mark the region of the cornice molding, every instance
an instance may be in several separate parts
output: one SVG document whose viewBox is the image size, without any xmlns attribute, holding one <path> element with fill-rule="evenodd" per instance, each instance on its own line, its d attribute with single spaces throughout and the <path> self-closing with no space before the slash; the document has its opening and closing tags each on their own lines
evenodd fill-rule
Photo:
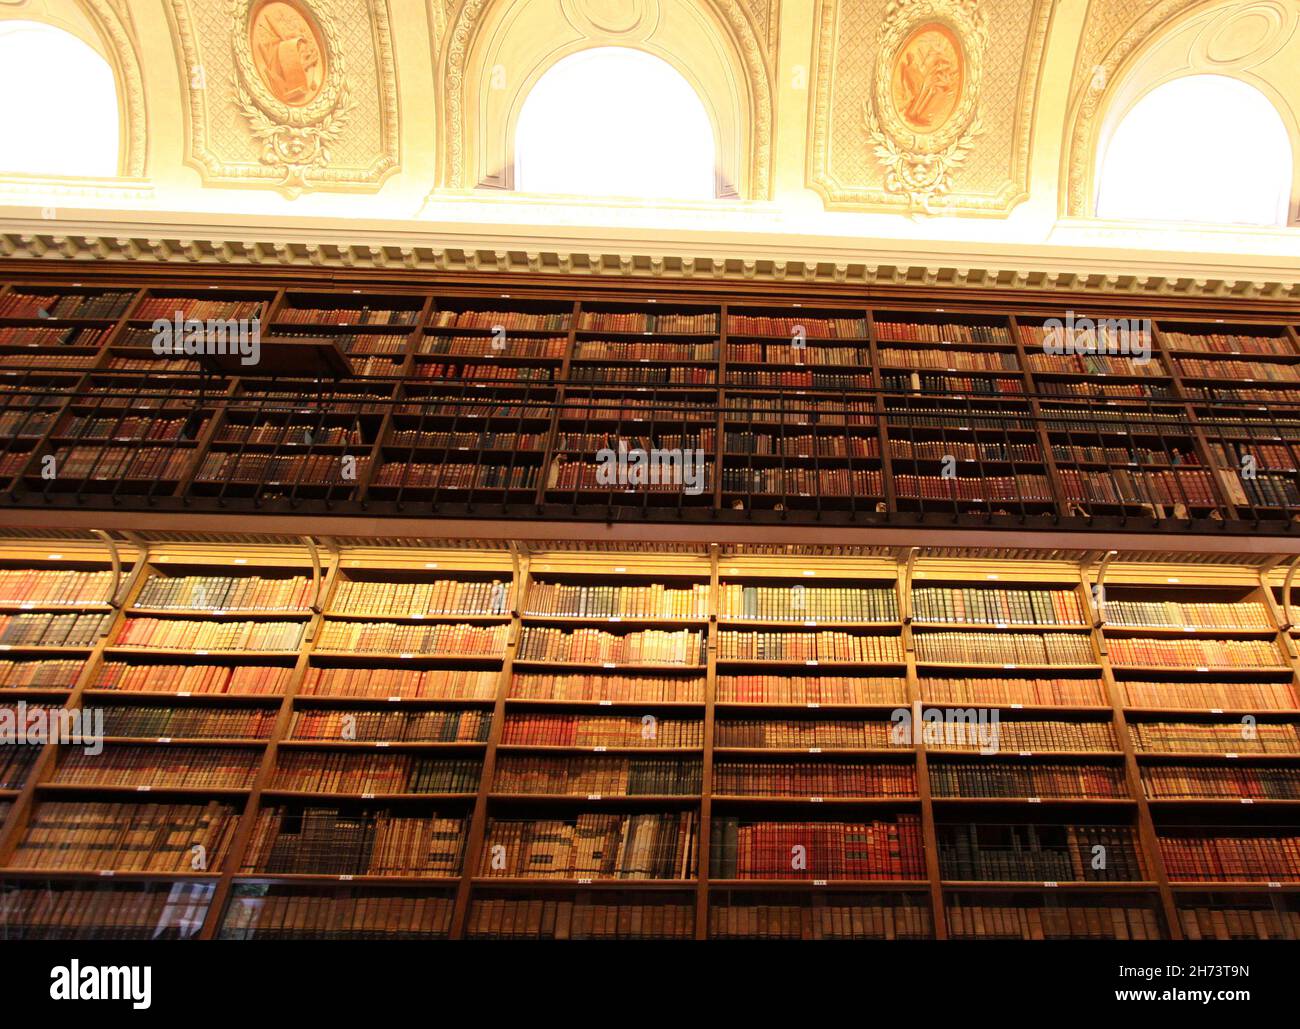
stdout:
<svg viewBox="0 0 1300 1029">
<path fill-rule="evenodd" d="M 278 268 L 373 269 L 444 274 L 520 274 L 702 281 L 978 289 L 982 291 L 1039 291 L 1108 296 L 1300 300 L 1300 281 L 1281 276 L 1234 275 L 1219 255 L 1183 255 L 1175 264 L 1147 256 L 1134 256 L 1131 267 L 1143 267 L 1143 272 L 1118 271 L 1115 257 L 1089 254 L 1085 248 L 1063 257 L 1046 248 L 1022 248 L 1022 253 L 954 255 L 951 251 L 927 253 L 915 243 L 904 252 L 882 240 L 879 252 L 819 250 L 816 256 L 789 256 L 797 248 L 776 243 L 730 249 L 717 244 L 706 252 L 691 243 L 655 249 L 618 240 L 592 239 L 567 248 L 543 239 L 503 240 L 486 246 L 484 233 L 439 233 L 439 243 L 426 243 L 431 233 L 353 232 L 354 240 L 324 241 L 322 232 L 227 238 L 165 224 L 111 226 L 105 230 L 63 222 L 55 233 L 47 223 L 7 224 L 0 220 L 0 258 L 66 262 L 100 262 Z"/>
</svg>

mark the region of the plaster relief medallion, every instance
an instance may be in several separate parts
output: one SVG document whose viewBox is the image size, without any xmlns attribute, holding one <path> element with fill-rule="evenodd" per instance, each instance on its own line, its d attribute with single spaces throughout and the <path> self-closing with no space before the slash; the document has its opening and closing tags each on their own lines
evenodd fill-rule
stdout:
<svg viewBox="0 0 1300 1029">
<path fill-rule="evenodd" d="M 895 57 L 891 76 L 894 107 L 901 120 L 917 131 L 923 133 L 936 131 L 948 121 L 956 107 L 962 91 L 964 62 L 960 44 L 950 27 L 942 24 L 928 23 L 915 29 Z"/>
<path fill-rule="evenodd" d="M 911 208 L 930 213 L 945 194 L 951 191 L 953 177 L 982 130 L 978 115 L 979 92 L 988 40 L 987 17 L 974 0 L 890 0 L 880 31 L 872 93 L 864 103 L 864 128 L 874 154 L 885 168 L 885 190 L 905 196 Z"/>
<path fill-rule="evenodd" d="M 307 189 L 311 173 L 331 163 L 331 147 L 337 143 L 354 104 L 350 96 L 339 35 L 329 5 L 319 0 L 229 0 L 233 26 L 232 35 L 235 69 L 235 99 L 255 140 L 261 145 L 260 162 L 283 172 L 281 187 L 292 197 Z"/>
<path fill-rule="evenodd" d="M 293 3 L 282 0 L 273 0 L 255 8 L 250 23 L 250 40 L 253 62 L 264 85 L 281 102 L 294 106 L 301 106 L 311 102 L 320 94 L 325 79 L 325 51 L 320 36 L 308 16 Z"/>
</svg>

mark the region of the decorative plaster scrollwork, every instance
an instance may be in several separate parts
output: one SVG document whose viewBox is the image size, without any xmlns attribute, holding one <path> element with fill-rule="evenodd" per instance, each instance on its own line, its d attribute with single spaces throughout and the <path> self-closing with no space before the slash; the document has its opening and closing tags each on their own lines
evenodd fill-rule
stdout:
<svg viewBox="0 0 1300 1029">
<path fill-rule="evenodd" d="M 881 27 L 871 96 L 863 102 L 865 129 L 876 156 L 886 168 L 885 190 L 907 197 L 909 208 L 932 213 L 932 200 L 951 191 L 953 173 L 960 167 L 982 130 L 978 110 L 984 55 L 988 42 L 987 19 L 975 0 L 891 0 Z"/>
</svg>

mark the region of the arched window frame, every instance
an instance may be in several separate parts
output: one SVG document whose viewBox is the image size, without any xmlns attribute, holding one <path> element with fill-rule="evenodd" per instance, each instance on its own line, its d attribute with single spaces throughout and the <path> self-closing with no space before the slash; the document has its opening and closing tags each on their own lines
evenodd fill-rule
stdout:
<svg viewBox="0 0 1300 1029">
<path fill-rule="evenodd" d="M 533 77 L 526 90 L 521 90 L 516 97 L 508 122 L 507 148 L 512 157 L 512 164 L 509 170 L 510 189 L 524 188 L 518 181 L 519 157 L 517 136 L 520 120 L 539 83 L 566 62 L 579 55 L 622 50 L 632 54 L 643 54 L 663 62 L 664 69 L 669 74 L 677 74 L 694 95 L 707 120 L 711 139 L 712 154 L 711 163 L 713 187 L 709 199 L 735 198 L 734 188 L 728 196 L 722 192 L 730 188 L 721 168 L 719 129 L 716 114 L 700 91 L 700 85 L 683 74 L 673 63 L 662 56 L 642 48 L 597 45 L 578 49 L 557 59 Z M 666 195 L 655 199 L 671 200 L 680 198 Z M 620 194 L 614 193 L 608 199 L 616 199 Z M 684 198 L 698 201 L 703 198 Z M 597 194 L 605 199 L 606 194 Z"/>
<path fill-rule="evenodd" d="M 1288 117 L 1288 109 L 1270 85 L 1251 76 L 1208 70 L 1187 71 L 1183 69 L 1150 81 L 1134 76 L 1119 87 L 1101 123 L 1091 169 L 1089 208 L 1094 217 L 1109 219 L 1113 217 L 1099 212 L 1105 166 L 1116 132 L 1143 100 L 1172 83 L 1194 78 L 1219 78 L 1238 82 L 1254 90 L 1269 104 L 1276 115 L 1290 145 L 1291 157 L 1288 197 L 1282 221 L 1269 223 L 1220 221 L 1206 218 L 1181 223 L 1199 225 L 1262 229 L 1287 227 L 1296 224 L 1300 208 L 1300 188 L 1297 183 L 1300 172 L 1300 135 Z"/>
<path fill-rule="evenodd" d="M 118 150 L 115 174 L 111 178 L 115 188 L 137 189 L 145 187 L 147 126 L 145 94 L 137 41 L 134 32 L 112 0 L 70 0 L 72 6 L 65 15 L 54 17 L 44 12 L 19 9 L 0 11 L 0 22 L 15 21 L 36 22 L 68 33 L 96 51 L 108 64 L 113 75 L 118 121 Z M 67 177 L 0 172 L 0 181 L 29 182 L 34 179 L 57 183 Z M 90 181 L 106 183 L 111 180 L 97 178 Z M 64 187 L 55 185 L 56 192 Z"/>
</svg>

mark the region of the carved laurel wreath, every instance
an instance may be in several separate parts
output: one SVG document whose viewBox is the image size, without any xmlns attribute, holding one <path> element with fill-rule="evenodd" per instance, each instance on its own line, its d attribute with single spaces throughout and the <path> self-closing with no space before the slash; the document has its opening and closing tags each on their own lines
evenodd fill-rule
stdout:
<svg viewBox="0 0 1300 1029">
<path fill-rule="evenodd" d="M 865 131 L 875 154 L 886 170 L 885 189 L 906 197 L 910 209 L 932 214 L 934 201 L 951 190 L 953 173 L 961 166 L 982 130 L 978 109 L 984 54 L 988 44 L 987 18 L 975 0 L 890 0 L 880 31 L 872 95 L 863 102 Z M 951 28 L 962 49 L 964 71 L 961 96 L 947 122 L 935 133 L 918 134 L 901 119 L 892 96 L 892 72 L 898 52 L 916 28 L 925 23 L 939 23 Z"/>
<path fill-rule="evenodd" d="M 355 101 L 351 98 L 346 80 L 343 50 L 335 19 L 322 2 L 310 7 L 305 0 L 297 0 L 295 6 L 318 29 L 325 51 L 325 80 L 319 95 L 306 105 L 294 106 L 283 103 L 265 86 L 254 63 L 250 39 L 250 23 L 258 4 L 252 0 L 229 0 L 234 29 L 232 36 L 236 73 L 233 83 L 237 105 L 248 121 L 253 136 L 262 146 L 260 160 L 264 165 L 283 170 L 284 178 L 279 185 L 294 197 L 310 186 L 306 180 L 311 171 L 331 162 L 330 148 L 338 141 Z"/>
</svg>

